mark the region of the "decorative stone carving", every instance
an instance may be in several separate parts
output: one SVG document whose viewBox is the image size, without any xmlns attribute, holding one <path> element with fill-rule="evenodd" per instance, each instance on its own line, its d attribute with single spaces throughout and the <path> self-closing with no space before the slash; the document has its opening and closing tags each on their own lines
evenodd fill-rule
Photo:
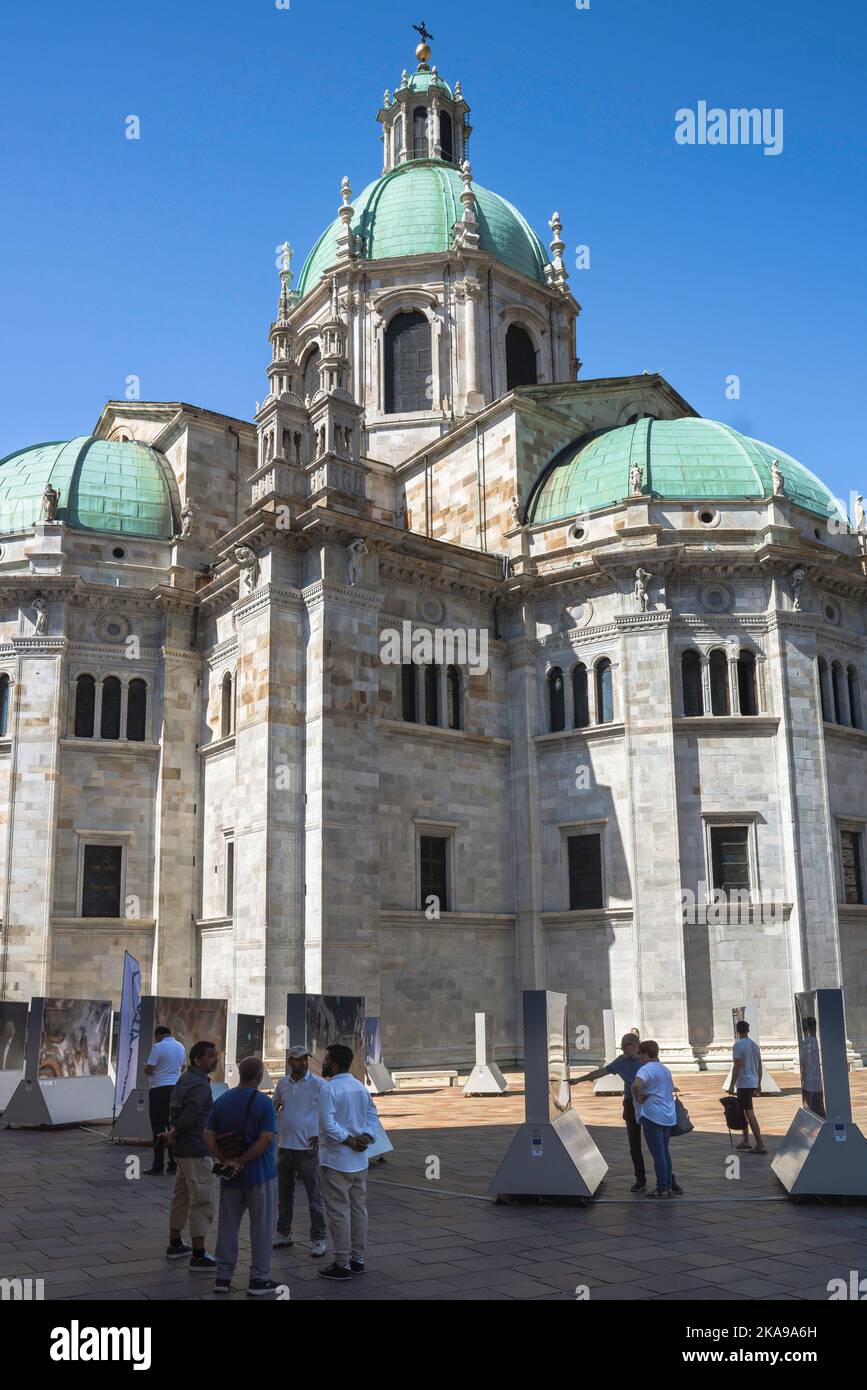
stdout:
<svg viewBox="0 0 867 1390">
<path fill-rule="evenodd" d="M 188 538 L 191 534 L 198 510 L 198 508 L 190 496 L 186 498 L 181 514 L 181 529 L 180 536 L 184 539 Z"/>
<path fill-rule="evenodd" d="M 513 495 L 510 500 L 509 507 L 510 515 L 513 526 L 517 527 L 521 525 L 521 504 L 520 499 L 517 495 Z"/>
<path fill-rule="evenodd" d="M 258 581 L 259 569 L 259 562 L 256 553 L 250 546 L 241 544 L 234 547 L 233 551 L 234 557 L 240 569 L 239 587 L 241 596 L 252 593 Z"/>
<path fill-rule="evenodd" d="M 94 623 L 94 628 L 96 635 L 102 642 L 115 644 L 122 643 L 129 633 L 130 625 L 125 617 L 114 614 L 99 614 Z"/>
<path fill-rule="evenodd" d="M 803 592 L 807 577 L 806 570 L 802 567 L 797 567 L 791 574 L 789 579 L 794 611 L 802 611 L 802 606 Z"/>
<path fill-rule="evenodd" d="M 635 572 L 634 596 L 639 606 L 641 612 L 648 612 L 650 608 L 650 596 L 648 586 L 652 577 L 649 572 L 640 567 Z"/>
<path fill-rule="evenodd" d="M 34 630 L 37 636 L 45 633 L 47 628 L 48 614 L 48 606 L 42 595 L 37 595 L 34 599 L 31 605 L 36 614 L 34 622 Z"/>
<path fill-rule="evenodd" d="M 643 468 L 636 464 L 630 470 L 630 492 L 632 496 L 640 496 L 643 492 Z"/>
<path fill-rule="evenodd" d="M 771 465 L 771 469 L 773 481 L 773 496 L 781 496 L 785 495 L 785 479 L 778 460 L 774 459 Z"/>
<path fill-rule="evenodd" d="M 41 506 L 42 513 L 46 522 L 51 523 L 56 523 L 58 519 L 57 513 L 61 494 L 59 490 L 55 489 L 50 482 L 47 482 L 43 494 Z"/>
<path fill-rule="evenodd" d="M 354 588 L 361 576 L 361 558 L 369 554 L 367 543 L 363 538 L 357 538 L 347 547 L 348 561 L 348 584 Z"/>
<path fill-rule="evenodd" d="M 430 594 L 419 594 L 417 601 L 417 610 L 419 615 L 425 622 L 436 625 L 442 621 L 444 610 L 443 605 L 439 598 Z"/>
</svg>

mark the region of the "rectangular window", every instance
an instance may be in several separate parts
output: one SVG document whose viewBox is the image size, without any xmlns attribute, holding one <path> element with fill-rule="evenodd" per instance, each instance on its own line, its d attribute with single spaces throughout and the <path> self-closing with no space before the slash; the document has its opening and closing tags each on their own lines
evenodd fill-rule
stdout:
<svg viewBox="0 0 867 1390">
<path fill-rule="evenodd" d="M 596 833 L 568 836 L 569 910 L 593 909 L 603 907 L 601 835 Z"/>
<path fill-rule="evenodd" d="M 83 883 L 81 916 L 86 917 L 102 917 L 119 918 L 121 914 L 121 889 L 122 845 L 101 845 L 87 844 L 84 848 Z"/>
<path fill-rule="evenodd" d="M 226 843 L 226 854 L 225 877 L 226 916 L 232 916 L 234 909 L 234 841 L 229 839 Z"/>
<path fill-rule="evenodd" d="M 865 902 L 863 887 L 861 835 L 858 831 L 842 831 L 841 835 L 844 901 L 848 904 L 861 904 Z"/>
<path fill-rule="evenodd" d="M 420 838 L 420 884 L 422 909 L 428 905 L 428 899 L 432 896 L 437 898 L 440 911 L 448 911 L 448 875 L 447 870 L 448 838 L 443 836 L 422 836 Z"/>
<path fill-rule="evenodd" d="M 723 826 L 710 828 L 713 889 L 726 891 L 751 890 L 748 836 L 749 826 Z"/>
</svg>

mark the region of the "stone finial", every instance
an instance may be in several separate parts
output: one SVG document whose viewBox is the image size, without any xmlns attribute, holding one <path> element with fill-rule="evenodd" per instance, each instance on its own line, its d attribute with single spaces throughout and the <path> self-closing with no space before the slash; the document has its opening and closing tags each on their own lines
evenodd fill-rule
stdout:
<svg viewBox="0 0 867 1390">
<path fill-rule="evenodd" d="M 472 184 L 472 168 L 469 160 L 465 159 L 460 166 L 460 176 L 464 186 L 460 198 L 463 208 L 462 220 L 456 224 L 453 233 L 453 246 L 457 249 L 478 249 L 479 236 L 475 206 L 476 202 Z"/>
<path fill-rule="evenodd" d="M 461 81 L 457 80 L 454 87 L 454 96 L 456 101 L 461 101 L 463 97 Z"/>
<path fill-rule="evenodd" d="M 389 89 L 385 89 L 383 101 L 383 105 L 384 109 L 389 109 L 391 105 L 391 95 Z"/>
<path fill-rule="evenodd" d="M 773 481 L 773 496 L 785 496 L 785 478 L 778 459 L 773 459 L 771 465 L 771 470 Z"/>
<path fill-rule="evenodd" d="M 350 204 L 352 197 L 352 191 L 350 181 L 348 176 L 344 176 L 341 183 L 341 197 L 344 205 Z"/>
<path fill-rule="evenodd" d="M 293 249 L 287 240 L 278 248 L 279 258 L 279 271 L 281 286 L 278 308 L 278 320 L 285 320 L 290 312 L 290 306 L 289 297 L 291 284 L 294 277 L 291 268 Z"/>
<path fill-rule="evenodd" d="M 405 68 L 402 73 L 401 85 L 401 89 L 406 89 L 409 85 L 409 79 L 408 72 Z"/>
<path fill-rule="evenodd" d="M 566 244 L 562 237 L 562 223 L 559 212 L 555 211 L 549 222 L 553 235 L 550 245 L 552 256 L 551 266 L 553 283 L 562 288 L 568 279 L 568 275 L 563 258 L 563 254 Z"/>
</svg>

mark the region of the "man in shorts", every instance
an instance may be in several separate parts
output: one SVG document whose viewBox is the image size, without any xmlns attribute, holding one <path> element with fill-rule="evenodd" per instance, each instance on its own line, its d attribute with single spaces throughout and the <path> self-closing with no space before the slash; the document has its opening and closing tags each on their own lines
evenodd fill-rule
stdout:
<svg viewBox="0 0 867 1390">
<path fill-rule="evenodd" d="M 737 1147 L 742 1150 L 763 1154 L 767 1152 L 754 1110 L 754 1098 L 761 1093 L 761 1081 L 763 1069 L 760 1049 L 749 1037 L 749 1023 L 742 1020 L 736 1023 L 737 1040 L 733 1046 L 733 1068 L 729 1095 L 736 1094 L 744 1114 L 745 1121 L 742 1141 Z M 753 1149 L 749 1141 L 750 1128 L 755 1138 L 757 1146 Z"/>
</svg>

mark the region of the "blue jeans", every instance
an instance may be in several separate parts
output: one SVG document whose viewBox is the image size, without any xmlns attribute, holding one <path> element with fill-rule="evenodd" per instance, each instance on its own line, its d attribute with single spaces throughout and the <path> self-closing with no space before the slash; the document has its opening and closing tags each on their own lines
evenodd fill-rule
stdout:
<svg viewBox="0 0 867 1390">
<path fill-rule="evenodd" d="M 657 1189 L 670 1190 L 674 1181 L 674 1176 L 669 1148 L 669 1140 L 673 1127 L 659 1124 L 642 1115 L 640 1122 L 654 1165 Z"/>
</svg>

